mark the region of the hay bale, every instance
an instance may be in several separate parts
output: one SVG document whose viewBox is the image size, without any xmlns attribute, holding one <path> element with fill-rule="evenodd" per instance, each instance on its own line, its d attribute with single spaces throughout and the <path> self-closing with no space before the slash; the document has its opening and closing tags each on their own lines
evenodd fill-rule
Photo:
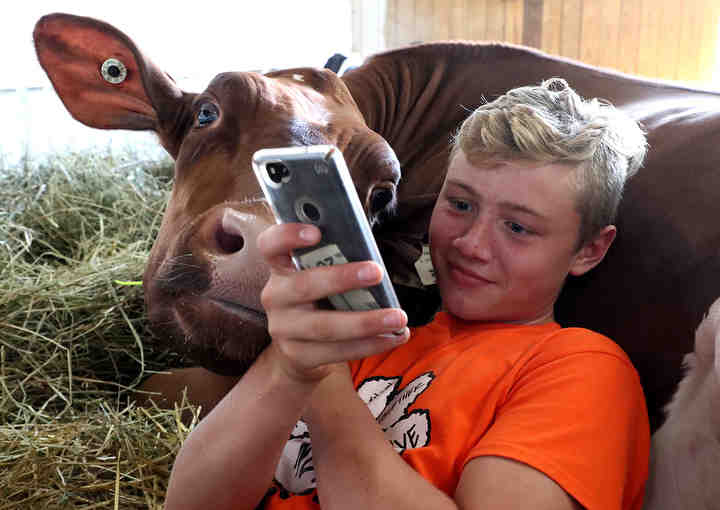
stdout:
<svg viewBox="0 0 720 510">
<path fill-rule="evenodd" d="M 22 508 L 160 508 L 175 453 L 190 429 L 179 421 L 183 411 L 197 412 L 188 406 L 172 411 L 139 409 L 132 404 L 136 385 L 150 373 L 186 363 L 180 356 L 155 342 L 147 327 L 141 288 L 118 282 L 140 280 L 171 187 L 172 167 L 171 161 L 141 161 L 131 153 L 118 156 L 88 152 L 51 157 L 44 163 L 0 170 L 0 510 Z"/>
<path fill-rule="evenodd" d="M 73 509 L 84 508 L 161 509 L 172 463 L 178 449 L 197 420 L 197 413 L 188 428 L 180 420 L 182 407 L 172 411 L 138 408 L 131 406 L 121 409 L 113 408 L 105 401 L 100 400 L 88 405 L 85 412 L 75 414 L 73 420 L 59 419 L 52 423 L 39 424 L 33 423 L 6 425 L 0 428 L 0 510 L 25 510 L 29 508 Z"/>
</svg>

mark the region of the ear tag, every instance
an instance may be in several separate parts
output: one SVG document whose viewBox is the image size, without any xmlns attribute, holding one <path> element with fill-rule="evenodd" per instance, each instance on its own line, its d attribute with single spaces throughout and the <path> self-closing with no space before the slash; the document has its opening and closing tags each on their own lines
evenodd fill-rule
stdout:
<svg viewBox="0 0 720 510">
<path fill-rule="evenodd" d="M 415 267 L 419 277 L 423 285 L 427 286 L 435 284 L 436 282 L 435 270 L 432 263 L 429 246 L 428 244 L 423 244 L 423 249 L 421 254 L 415 262 Z"/>
<path fill-rule="evenodd" d="M 108 58 L 102 65 L 100 70 L 104 80 L 108 82 L 108 83 L 117 84 L 124 82 L 127 77 L 127 68 L 120 60 L 113 58 Z"/>
</svg>

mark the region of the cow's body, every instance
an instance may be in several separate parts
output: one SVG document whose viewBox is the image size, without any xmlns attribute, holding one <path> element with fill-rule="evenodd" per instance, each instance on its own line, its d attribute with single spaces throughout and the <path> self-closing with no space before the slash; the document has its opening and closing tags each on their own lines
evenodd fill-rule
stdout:
<svg viewBox="0 0 720 510">
<path fill-rule="evenodd" d="M 654 426 L 662 420 L 662 409 L 680 379 L 683 355 L 692 350 L 693 331 L 720 290 L 720 94 L 668 85 L 601 70 L 520 47 L 485 44 L 438 43 L 381 53 L 342 77 L 313 69 L 297 69 L 264 76 L 248 73 L 219 74 L 202 95 L 183 92 L 138 51 L 132 41 L 111 26 L 89 19 L 55 14 L 39 21 L 35 33 L 39 59 L 69 110 L 79 120 L 96 128 L 153 129 L 176 162 L 175 184 L 159 236 L 153 248 L 144 280 L 149 314 L 179 347 L 213 370 L 240 376 L 268 340 L 258 296 L 268 274 L 254 247 L 255 236 L 273 221 L 269 209 L 259 200 L 260 192 L 249 165 L 252 152 L 263 147 L 333 143 L 342 149 L 369 217 L 380 220 L 374 231 L 387 266 L 413 323 L 427 322 L 439 304 L 435 290 L 420 286 L 414 267 L 446 169 L 450 137 L 472 109 L 514 87 L 538 83 L 550 77 L 563 77 L 583 96 L 605 98 L 644 124 L 651 149 L 644 168 L 629 182 L 619 215 L 619 234 L 604 263 L 584 278 L 568 282 L 555 310 L 560 323 L 587 327 L 609 335 L 626 350 L 640 372 Z M 201 386 L 205 371 L 184 371 L 179 379 L 156 379 L 156 386 L 172 399 L 185 380 Z M 127 79 L 116 85 L 103 80 L 98 68 L 108 57 L 122 59 L 128 70 Z M 232 385 L 233 379 L 217 379 L 208 392 L 189 389 L 210 407 Z M 221 225 L 227 210 L 246 219 L 244 236 L 228 234 Z"/>
</svg>

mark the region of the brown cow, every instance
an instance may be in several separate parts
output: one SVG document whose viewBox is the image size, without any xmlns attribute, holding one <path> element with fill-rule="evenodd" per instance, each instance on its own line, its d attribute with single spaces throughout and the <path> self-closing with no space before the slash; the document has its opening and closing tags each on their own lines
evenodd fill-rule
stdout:
<svg viewBox="0 0 720 510">
<path fill-rule="evenodd" d="M 645 167 L 630 183 L 620 210 L 619 235 L 603 264 L 583 278 L 569 282 L 556 308 L 560 323 L 585 326 L 609 335 L 627 351 L 641 374 L 654 427 L 660 423 L 662 410 L 680 378 L 682 355 L 692 350 L 693 330 L 720 290 L 720 94 L 633 78 L 520 47 L 491 44 L 439 43 L 396 50 L 375 56 L 340 79 L 331 73 L 308 69 L 286 71 L 263 76 L 250 73 L 220 74 L 203 94 L 184 93 L 142 55 L 128 38 L 106 23 L 56 14 L 38 22 L 35 35 L 39 58 L 66 106 L 77 119 L 97 128 L 153 129 L 177 163 L 175 186 L 144 280 L 150 316 L 198 361 L 218 372 L 240 374 L 267 341 L 258 297 L 266 272 L 255 254 L 254 235 L 272 221 L 250 172 L 250 154 L 259 147 L 322 142 L 340 145 L 370 216 L 380 220 L 374 231 L 404 306 L 417 323 L 428 319 L 437 304 L 434 290 L 422 288 L 412 265 L 419 254 L 433 204 L 444 175 L 450 136 L 471 109 L 515 86 L 537 83 L 552 76 L 564 77 L 582 96 L 606 98 L 644 124 L 651 148 Z M 247 219 L 247 234 L 241 238 L 229 235 L 222 229 L 222 215 L 228 210 Z M 110 84 L 99 69 L 112 56 L 128 67 L 125 81 Z M 209 404 L 224 392 L 234 379 L 214 381 Z M 122 70 L 109 64 L 107 71 L 122 77 Z M 202 380 L 202 371 L 182 376 Z M 402 169 L 402 181 L 397 186 L 398 160 Z M 178 384 L 165 380 L 169 393 Z M 396 202 L 395 215 L 386 212 Z"/>
</svg>

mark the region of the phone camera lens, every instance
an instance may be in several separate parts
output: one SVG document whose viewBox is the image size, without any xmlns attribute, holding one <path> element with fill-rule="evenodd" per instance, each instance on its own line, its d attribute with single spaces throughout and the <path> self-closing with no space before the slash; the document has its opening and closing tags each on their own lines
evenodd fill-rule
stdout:
<svg viewBox="0 0 720 510">
<path fill-rule="evenodd" d="M 290 171 L 287 166 L 282 163 L 278 162 L 273 162 L 266 165 L 266 170 L 270 180 L 278 184 L 282 182 L 288 182 L 290 175 Z"/>
<path fill-rule="evenodd" d="M 305 202 L 302 206 L 302 210 L 304 214 L 309 220 L 313 222 L 317 222 L 320 218 L 320 212 L 316 206 L 309 202 Z"/>
</svg>

